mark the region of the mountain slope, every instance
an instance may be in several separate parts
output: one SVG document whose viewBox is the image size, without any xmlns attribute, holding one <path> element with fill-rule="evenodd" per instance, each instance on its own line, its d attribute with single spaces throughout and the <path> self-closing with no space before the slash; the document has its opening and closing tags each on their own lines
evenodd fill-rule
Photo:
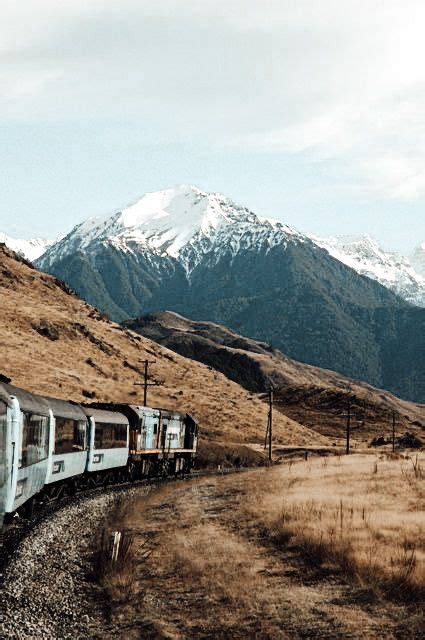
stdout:
<svg viewBox="0 0 425 640">
<path fill-rule="evenodd" d="M 425 400 L 425 375 L 422 355 L 425 349 L 425 311 L 410 305 L 377 282 L 359 274 L 333 257 L 307 237 L 281 223 L 261 219 L 249 210 L 218 194 L 209 194 L 192 187 L 182 186 L 176 189 L 146 195 L 135 205 L 106 218 L 92 219 L 78 226 L 67 236 L 49 248 L 37 265 L 65 280 L 87 300 L 95 303 L 117 321 L 162 309 L 171 309 L 194 319 L 208 319 L 228 326 L 242 334 L 269 342 L 292 358 L 318 366 L 339 371 L 351 377 L 360 378 L 408 399 Z"/>
<path fill-rule="evenodd" d="M 361 236 L 338 236 L 327 238 L 311 237 L 314 242 L 328 251 L 331 255 L 359 273 L 375 280 L 392 290 L 406 300 L 418 306 L 425 307 L 425 277 L 421 275 L 419 270 L 415 270 L 413 263 L 405 257 L 393 252 L 384 251 L 374 240 L 366 235 Z"/>
<path fill-rule="evenodd" d="M 202 437 L 211 439 L 235 442 L 262 442 L 267 418 L 267 406 L 240 386 L 204 365 L 185 358 L 112 322 L 68 290 L 66 286 L 51 276 L 38 271 L 4 246 L 0 244 L 0 343 L 2 358 L 0 372 L 12 379 L 13 383 L 32 391 L 86 402 L 88 396 L 107 401 L 140 402 L 141 388 L 133 385 L 141 380 L 144 359 L 156 361 L 151 367 L 153 379 L 163 382 L 162 386 L 152 387 L 149 394 L 149 405 L 169 407 L 192 413 L 201 423 Z M 277 442 L 289 444 L 327 443 L 326 439 L 282 415 L 276 425 Z"/>
<path fill-rule="evenodd" d="M 353 427 L 357 438 L 369 439 L 374 434 L 388 433 L 390 426 L 390 417 L 393 410 L 397 413 L 397 426 L 398 430 L 417 429 L 421 434 L 425 427 L 425 406 L 403 401 L 387 392 L 358 381 L 348 379 L 332 371 L 317 368 L 287 358 L 279 351 L 264 343 L 241 336 L 223 326 L 209 322 L 196 322 L 172 312 L 160 312 L 124 322 L 125 326 L 185 356 L 204 363 L 220 371 L 231 380 L 236 380 L 247 389 L 254 392 L 264 391 L 271 384 L 278 389 L 283 402 L 280 408 L 292 418 L 329 436 L 340 434 L 345 427 L 345 416 L 349 399 L 353 418 Z"/>
</svg>

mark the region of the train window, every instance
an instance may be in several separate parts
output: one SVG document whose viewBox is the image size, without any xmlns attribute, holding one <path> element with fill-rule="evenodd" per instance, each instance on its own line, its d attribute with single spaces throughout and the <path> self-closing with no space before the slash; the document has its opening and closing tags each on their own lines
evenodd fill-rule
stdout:
<svg viewBox="0 0 425 640">
<path fill-rule="evenodd" d="M 157 434 L 158 430 L 158 426 L 156 422 L 153 426 L 154 426 L 154 428 L 153 433 L 156 434 Z"/>
<path fill-rule="evenodd" d="M 79 421 L 71 419 L 59 417 L 56 417 L 55 440 L 54 454 L 59 454 L 70 453 L 85 450 L 85 439 L 86 425 L 85 421 Z"/>
<path fill-rule="evenodd" d="M 22 450 L 21 453 L 20 467 L 26 467 L 48 458 L 49 421 L 48 417 L 23 412 Z"/>
<path fill-rule="evenodd" d="M 123 424 L 100 423 L 96 423 L 95 433 L 94 448 L 99 449 L 118 448 L 127 447 L 127 425 Z"/>
<path fill-rule="evenodd" d="M 87 422 L 84 420 L 80 421 L 76 421 L 74 427 L 74 450 L 79 451 L 86 450 L 87 446 L 86 433 L 87 435 Z"/>
</svg>

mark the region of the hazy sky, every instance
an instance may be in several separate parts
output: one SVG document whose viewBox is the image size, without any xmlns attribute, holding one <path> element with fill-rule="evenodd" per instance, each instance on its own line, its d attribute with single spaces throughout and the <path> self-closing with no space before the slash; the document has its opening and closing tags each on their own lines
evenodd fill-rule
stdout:
<svg viewBox="0 0 425 640">
<path fill-rule="evenodd" d="M 115 211 L 147 192 L 186 182 L 207 190 L 220 191 L 263 215 L 279 218 L 301 230 L 323 234 L 368 232 L 389 247 L 408 252 L 425 237 L 425 2 L 413 0 L 260 0 L 23 0 L 0 0 L 0 230 L 19 237 L 56 236 L 87 217 Z"/>
</svg>

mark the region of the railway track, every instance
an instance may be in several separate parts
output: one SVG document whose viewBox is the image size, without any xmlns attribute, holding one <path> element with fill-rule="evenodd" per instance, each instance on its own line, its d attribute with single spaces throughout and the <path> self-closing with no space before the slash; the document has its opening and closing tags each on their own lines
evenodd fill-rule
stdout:
<svg viewBox="0 0 425 640">
<path fill-rule="evenodd" d="M 174 482 L 176 478 L 167 478 L 153 477 L 134 481 L 130 481 L 94 487 L 89 489 L 83 490 L 73 495 L 64 496 L 42 505 L 39 507 L 31 518 L 17 517 L 9 524 L 5 525 L 3 529 L 0 533 L 0 589 L 3 583 L 7 566 L 15 551 L 24 538 L 37 526 L 49 518 L 59 510 L 72 504 L 78 504 L 103 493 L 106 491 L 118 495 L 132 488 L 155 485 L 159 486 L 165 483 Z M 197 475 L 188 474 L 177 479 L 189 479 L 192 477 L 200 477 Z"/>
<path fill-rule="evenodd" d="M 15 551 L 26 536 L 37 526 L 62 509 L 72 504 L 79 504 L 106 491 L 118 495 L 130 489 L 146 486 L 159 486 L 179 480 L 194 480 L 198 478 L 209 476 L 219 476 L 242 471 L 242 469 L 224 469 L 217 471 L 204 471 L 196 470 L 184 475 L 169 477 L 153 477 L 98 486 L 80 491 L 76 494 L 63 496 L 39 506 L 31 518 L 26 518 L 18 515 L 10 524 L 5 525 L 0 533 L 0 590 L 3 583 L 6 569 Z"/>
</svg>

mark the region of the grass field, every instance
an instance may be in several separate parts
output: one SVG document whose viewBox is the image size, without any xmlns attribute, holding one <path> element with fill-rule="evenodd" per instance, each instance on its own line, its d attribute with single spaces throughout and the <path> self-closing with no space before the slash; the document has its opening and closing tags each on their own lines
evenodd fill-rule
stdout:
<svg viewBox="0 0 425 640">
<path fill-rule="evenodd" d="M 246 517 L 263 524 L 268 536 L 279 546 L 290 543 L 297 545 L 305 558 L 316 564 L 331 564 L 380 595 L 407 601 L 424 597 L 425 567 L 424 507 L 425 503 L 423 456 L 384 454 L 378 457 L 357 455 L 325 458 L 308 463 L 298 462 L 262 475 L 260 480 L 252 484 L 245 506 Z"/>
<path fill-rule="evenodd" d="M 400 457 L 370 454 L 298 460 L 271 468 L 172 484 L 139 499 L 113 517 L 113 527 L 125 530 L 132 541 L 124 559 L 103 576 L 111 614 L 118 625 L 125 622 L 122 637 L 135 638 L 142 632 L 153 638 L 347 638 L 417 638 L 423 625 L 424 571 L 424 522 L 423 455 Z"/>
</svg>

